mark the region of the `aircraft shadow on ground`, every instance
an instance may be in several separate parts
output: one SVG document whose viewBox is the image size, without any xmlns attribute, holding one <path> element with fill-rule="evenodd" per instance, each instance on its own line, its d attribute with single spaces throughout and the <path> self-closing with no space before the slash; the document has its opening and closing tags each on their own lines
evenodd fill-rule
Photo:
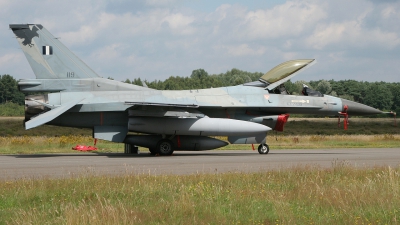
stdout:
<svg viewBox="0 0 400 225">
<path fill-rule="evenodd" d="M 11 157 L 20 158 L 35 158 L 58 157 L 86 157 L 105 156 L 111 158 L 158 158 L 179 157 L 202 156 L 214 156 L 218 157 L 235 156 L 250 156 L 248 155 L 261 156 L 256 152 L 250 152 L 242 153 L 244 152 L 232 153 L 233 152 L 226 153 L 222 152 L 216 153 L 208 153 L 204 152 L 194 153 L 175 153 L 171 156 L 166 156 L 152 155 L 146 152 L 146 153 L 135 154 L 113 153 L 86 153 L 78 154 L 80 153 L 70 154 L 55 154 L 51 153 L 45 154 L 32 154 L 10 155 L 6 155 Z M 324 155 L 345 154 L 349 154 L 349 153 L 342 152 L 285 152 L 271 152 L 267 155 L 264 155 L 265 158 L 271 155 Z"/>
</svg>

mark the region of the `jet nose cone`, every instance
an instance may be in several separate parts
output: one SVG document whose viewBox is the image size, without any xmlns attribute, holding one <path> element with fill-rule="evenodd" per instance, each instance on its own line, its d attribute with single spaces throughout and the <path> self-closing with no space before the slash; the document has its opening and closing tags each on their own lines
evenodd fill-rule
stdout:
<svg viewBox="0 0 400 225">
<path fill-rule="evenodd" d="M 348 108 L 347 111 L 349 115 L 367 115 L 380 114 L 384 112 L 369 106 L 359 103 L 351 101 L 344 99 L 342 99 L 342 111 L 344 111 L 344 107 L 346 104 Z"/>
</svg>

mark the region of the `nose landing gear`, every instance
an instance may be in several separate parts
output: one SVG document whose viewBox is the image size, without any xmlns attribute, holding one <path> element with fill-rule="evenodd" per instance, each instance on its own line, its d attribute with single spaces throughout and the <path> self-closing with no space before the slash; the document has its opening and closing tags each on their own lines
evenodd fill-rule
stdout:
<svg viewBox="0 0 400 225">
<path fill-rule="evenodd" d="M 261 144 L 258 146 L 258 150 L 259 154 L 268 154 L 269 152 L 269 146 L 266 144 Z"/>
</svg>

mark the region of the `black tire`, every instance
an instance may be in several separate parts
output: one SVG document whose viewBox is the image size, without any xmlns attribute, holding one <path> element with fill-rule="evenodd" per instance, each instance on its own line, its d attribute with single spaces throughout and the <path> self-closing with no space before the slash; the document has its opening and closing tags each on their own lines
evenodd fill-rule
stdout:
<svg viewBox="0 0 400 225">
<path fill-rule="evenodd" d="M 153 155 L 157 155 L 158 153 L 157 149 L 155 148 L 149 148 L 150 154 Z"/>
<path fill-rule="evenodd" d="M 269 146 L 266 144 L 261 144 L 258 146 L 258 150 L 259 154 L 268 154 L 269 152 Z"/>
<path fill-rule="evenodd" d="M 157 143 L 157 147 L 156 149 L 160 155 L 166 156 L 168 155 L 172 155 L 173 151 L 174 151 L 174 147 L 172 142 L 171 141 L 167 139 L 163 139 Z"/>
</svg>

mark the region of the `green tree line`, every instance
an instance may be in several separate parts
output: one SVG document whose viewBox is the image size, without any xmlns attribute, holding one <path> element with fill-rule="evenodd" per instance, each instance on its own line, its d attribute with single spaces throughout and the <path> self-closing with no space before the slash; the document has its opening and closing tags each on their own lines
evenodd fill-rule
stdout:
<svg viewBox="0 0 400 225">
<path fill-rule="evenodd" d="M 296 82 L 286 81 L 285 86 L 289 93 L 296 95 L 300 95 L 304 83 L 312 89 L 319 91 L 323 94 L 331 95 L 365 104 L 381 110 L 394 111 L 400 114 L 400 82 L 395 83 L 381 82 L 370 82 L 350 80 L 344 80 L 336 81 L 332 80 L 304 81 L 301 80 Z M 249 82 L 258 80 L 263 74 L 259 72 L 248 72 L 236 69 L 230 70 L 224 73 L 216 74 L 209 74 L 203 69 L 192 70 L 192 74 L 188 77 L 171 76 L 164 81 L 160 80 L 149 81 L 136 78 L 132 80 L 127 79 L 123 82 L 142 86 L 144 84 L 151 88 L 161 90 L 176 90 L 193 89 L 214 88 L 218 87 L 239 85 Z M 10 75 L 0 75 L 0 116 L 4 116 L 9 114 L 16 109 L 16 105 L 24 105 L 24 94 L 18 91 L 17 84 L 19 82 Z M 23 108 L 18 112 L 23 112 Z"/>
<path fill-rule="evenodd" d="M 167 79 L 163 81 L 159 80 L 155 80 L 150 82 L 146 80 L 142 81 L 139 77 L 131 81 L 129 79 L 125 80 L 125 83 L 129 83 L 137 85 L 142 85 L 144 81 L 148 87 L 159 90 L 176 90 L 195 89 L 199 89 L 217 87 L 231 86 L 238 85 L 249 82 L 257 80 L 264 74 L 257 72 L 254 73 L 243 71 L 237 69 L 233 69 L 224 73 L 210 75 L 203 69 L 192 70 L 190 77 L 186 77 L 172 76 Z"/>
<path fill-rule="evenodd" d="M 4 75 L 0 75 L 0 116 L 23 116 L 24 114 L 24 94 L 18 91 L 18 88 L 17 83 L 19 82 L 10 75 L 6 74 Z"/>
</svg>

